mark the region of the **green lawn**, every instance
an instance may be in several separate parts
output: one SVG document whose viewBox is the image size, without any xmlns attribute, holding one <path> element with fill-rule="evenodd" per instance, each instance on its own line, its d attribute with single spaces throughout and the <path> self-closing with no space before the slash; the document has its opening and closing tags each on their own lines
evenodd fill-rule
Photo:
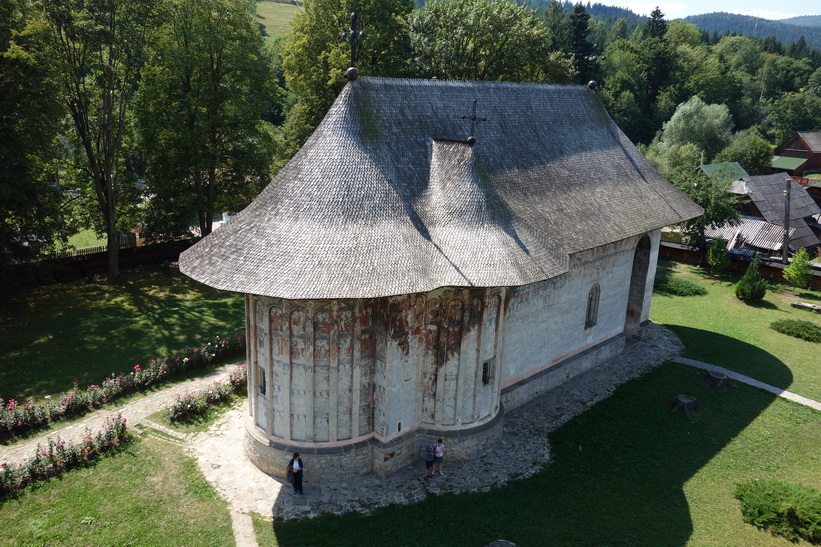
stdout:
<svg viewBox="0 0 821 547">
<path fill-rule="evenodd" d="M 615 394 L 550 435 L 555 460 L 538 475 L 486 493 L 432 497 L 418 505 L 390 507 L 368 517 L 352 515 L 273 523 L 258 520 L 254 523 L 261 544 L 302 545 L 482 545 L 502 537 L 521 546 L 610 545 L 786 546 L 790 543 L 744 524 L 733 493 L 736 483 L 751 478 L 778 478 L 821 487 L 821 458 L 818 451 L 821 425 L 819 413 L 745 385 L 721 391 L 702 385 L 700 370 L 671 363 L 619 388 Z M 692 424 L 682 414 L 670 412 L 667 401 L 679 392 L 695 396 L 705 408 Z"/>
<path fill-rule="evenodd" d="M 821 345 L 788 337 L 769 328 L 769 324 L 778 319 L 791 318 L 807 320 L 821 325 L 821 316 L 808 311 L 791 308 L 790 303 L 797 300 L 821 304 L 821 293 L 800 290 L 797 296 L 785 287 L 770 287 L 762 304 L 748 305 L 734 297 L 733 286 L 739 275 L 723 275 L 717 278 L 705 275 L 701 268 L 675 263 L 660 262 L 659 269 L 678 276 L 694 280 L 707 288 L 708 296 L 672 297 L 658 294 L 654 295 L 650 314 L 653 321 L 666 325 L 679 335 L 686 347 L 685 356 L 729 368 L 757 379 L 816 400 L 821 400 Z"/>
<path fill-rule="evenodd" d="M 86 229 L 68 238 L 67 243 L 65 247 L 76 249 L 84 249 L 93 247 L 104 246 L 108 243 L 105 237 L 98 236 L 94 230 Z M 65 248 L 62 246 L 58 246 L 58 249 Z"/>
<path fill-rule="evenodd" d="M 192 459 L 186 457 L 181 446 L 147 437 L 127 445 L 118 452 L 101 459 L 95 463 L 25 489 L 14 496 L 0 499 L 0 545 L 43 545 L 84 546 L 88 545 L 227 546 L 235 545 L 227 506 L 205 480 Z"/>
<path fill-rule="evenodd" d="M 174 264 L 123 271 L 112 285 L 99 278 L 41 287 L 32 291 L 23 299 L 0 308 L 0 396 L 7 399 L 58 393 L 70 389 L 75 381 L 82 388 L 101 381 L 112 372 L 128 371 L 136 364 L 189 345 L 200 345 L 212 337 L 244 329 L 244 301 L 242 295 L 213 290 L 181 274 Z"/>
<path fill-rule="evenodd" d="M 291 20 L 295 14 L 301 9 L 294 5 L 264 0 L 257 1 L 257 18 L 260 29 L 267 42 L 271 42 L 280 37 L 287 35 L 291 29 Z"/>
</svg>

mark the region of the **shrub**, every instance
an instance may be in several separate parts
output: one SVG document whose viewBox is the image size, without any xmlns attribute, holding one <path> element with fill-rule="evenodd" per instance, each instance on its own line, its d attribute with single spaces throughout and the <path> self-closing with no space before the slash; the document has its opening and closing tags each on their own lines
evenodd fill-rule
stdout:
<svg viewBox="0 0 821 547">
<path fill-rule="evenodd" d="M 788 267 L 783 270 L 783 277 L 795 288 L 802 287 L 806 287 L 809 283 L 812 276 L 812 267 L 809 260 L 809 256 L 805 248 L 801 248 L 795 253 L 791 262 Z"/>
<path fill-rule="evenodd" d="M 770 328 L 786 335 L 816 343 L 821 343 L 821 326 L 809 321 L 804 320 L 786 319 L 771 322 Z"/>
<path fill-rule="evenodd" d="M 196 415 L 201 414 L 210 408 L 228 399 L 235 393 L 243 393 L 247 391 L 247 374 L 245 366 L 240 366 L 237 371 L 232 371 L 227 382 L 223 383 L 215 381 L 213 386 L 206 390 L 195 390 L 185 394 L 176 394 L 174 403 L 167 409 L 166 416 L 169 421 L 182 421 Z"/>
<path fill-rule="evenodd" d="M 707 251 L 706 258 L 708 265 L 715 273 L 725 269 L 729 266 L 731 261 L 727 249 L 727 241 L 722 238 L 716 238 L 711 243 Z"/>
<path fill-rule="evenodd" d="M 796 543 L 800 538 L 812 543 L 821 542 L 821 492 L 814 488 L 775 480 L 762 480 L 760 481 L 750 481 L 737 485 L 735 496 L 740 502 L 740 507 L 744 522 L 769 531 L 774 535 L 781 536 Z"/>
<path fill-rule="evenodd" d="M 757 253 L 744 275 L 735 286 L 734 290 L 737 298 L 747 303 L 753 303 L 761 301 L 764 297 L 766 293 L 767 287 L 766 281 L 759 275 L 759 269 L 760 257 Z"/>
<path fill-rule="evenodd" d="M 34 482 L 54 476 L 93 459 L 106 452 L 129 441 L 131 437 L 126 427 L 126 419 L 119 416 L 107 419 L 102 429 L 93 434 L 87 427 L 82 441 L 77 444 L 70 444 L 62 439 L 56 442 L 49 437 L 45 447 L 38 444 L 33 457 L 23 462 L 15 463 L 4 462 L 0 463 L 0 494 L 18 490 Z"/>
<path fill-rule="evenodd" d="M 157 359 L 151 359 L 147 365 L 136 364 L 130 373 L 112 374 L 99 384 L 90 385 L 86 390 L 73 389 L 55 398 L 47 397 L 44 402 L 37 402 L 33 399 L 28 399 L 24 405 L 13 399 L 6 401 L 0 397 L 0 434 L 12 435 L 83 412 L 128 394 L 144 390 L 149 387 L 166 381 L 171 376 L 195 369 L 243 352 L 245 348 L 245 338 L 240 332 L 228 337 L 218 337 L 199 348 L 186 347 L 181 352 Z"/>
<path fill-rule="evenodd" d="M 707 294 L 706 288 L 690 280 L 673 276 L 662 275 L 656 277 L 654 284 L 654 290 L 659 293 L 677 296 L 698 296 Z"/>
</svg>

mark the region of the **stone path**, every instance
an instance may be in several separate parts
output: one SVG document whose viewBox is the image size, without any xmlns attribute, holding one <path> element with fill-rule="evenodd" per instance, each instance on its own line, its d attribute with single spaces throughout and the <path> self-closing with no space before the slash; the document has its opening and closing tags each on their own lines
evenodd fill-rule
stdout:
<svg viewBox="0 0 821 547">
<path fill-rule="evenodd" d="M 312 517 L 322 514 L 367 513 L 384 506 L 420 502 L 430 495 L 476 491 L 488 491 L 495 486 L 532 476 L 551 460 L 547 434 L 612 394 L 617 386 L 668 360 L 710 370 L 720 370 L 733 379 L 753 385 L 820 410 L 821 404 L 722 368 L 677 356 L 683 349 L 676 336 L 662 327 L 650 324 L 642 340 L 629 343 L 621 355 L 508 413 L 504 420 L 504 441 L 482 458 L 464 462 L 445 462 L 445 474 L 426 481 L 422 478 L 424 464 L 421 460 L 384 479 L 373 474 L 333 483 L 312 484 L 310 480 L 310 460 L 306 460 L 305 496 L 293 496 L 289 485 L 260 471 L 244 455 L 243 441 L 246 404 L 240 404 L 229 409 L 207 432 L 183 435 L 146 420 L 147 416 L 168 406 L 176 393 L 204 388 L 227 377 L 233 365 L 226 366 L 204 377 L 178 384 L 111 410 L 95 412 L 82 421 L 49 434 L 54 438 L 80 439 L 86 426 L 93 430 L 109 416 L 121 412 L 131 425 L 157 428 L 165 431 L 179 442 L 196 461 L 207 479 L 229 504 L 237 546 L 248 547 L 257 545 L 250 514 L 286 519 Z M 44 436 L 9 447 L 0 446 L 0 461 L 19 461 L 31 456 L 38 442 L 44 442 Z"/>
</svg>

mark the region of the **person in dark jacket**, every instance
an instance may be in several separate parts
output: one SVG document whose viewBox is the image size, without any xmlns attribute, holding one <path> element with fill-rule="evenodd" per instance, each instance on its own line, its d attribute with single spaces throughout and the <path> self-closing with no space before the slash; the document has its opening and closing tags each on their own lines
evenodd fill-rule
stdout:
<svg viewBox="0 0 821 547">
<path fill-rule="evenodd" d="M 303 475 L 304 465 L 299 453 L 294 453 L 292 458 L 288 464 L 288 472 L 293 474 L 293 493 L 295 494 L 304 495 L 303 490 Z"/>
</svg>

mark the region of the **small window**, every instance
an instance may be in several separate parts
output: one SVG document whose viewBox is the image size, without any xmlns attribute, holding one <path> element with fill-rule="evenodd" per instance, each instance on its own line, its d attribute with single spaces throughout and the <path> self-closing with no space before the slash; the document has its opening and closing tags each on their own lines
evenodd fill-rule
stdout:
<svg viewBox="0 0 821 547">
<path fill-rule="evenodd" d="M 495 364 L 495 357 L 485 361 L 482 366 L 482 381 L 483 385 L 488 385 L 492 380 L 494 372 Z"/>
<path fill-rule="evenodd" d="M 594 284 L 588 295 L 585 324 L 585 329 L 588 329 L 596 325 L 597 321 L 598 310 L 600 295 L 600 288 L 598 284 Z"/>
<path fill-rule="evenodd" d="M 266 379 L 265 370 L 262 368 L 258 368 L 259 388 L 259 395 L 266 395 Z"/>
</svg>

